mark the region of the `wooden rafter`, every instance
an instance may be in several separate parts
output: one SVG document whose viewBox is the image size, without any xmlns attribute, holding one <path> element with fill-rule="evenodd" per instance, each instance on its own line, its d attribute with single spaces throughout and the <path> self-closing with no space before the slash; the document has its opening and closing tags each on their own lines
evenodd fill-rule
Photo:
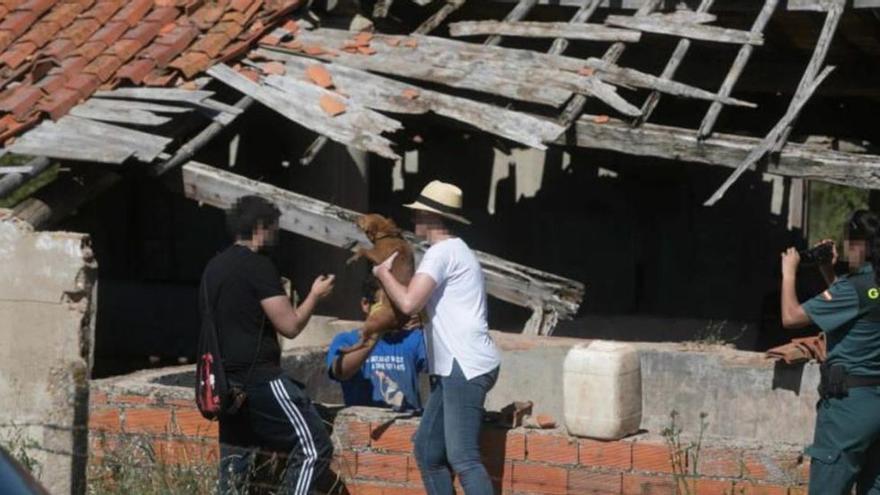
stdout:
<svg viewBox="0 0 880 495">
<path fill-rule="evenodd" d="M 610 27 L 600 24 L 576 24 L 564 22 L 530 22 L 526 21 L 516 22 L 492 21 L 461 21 L 450 25 L 450 35 L 454 37 L 481 35 L 497 35 L 532 38 L 562 38 L 575 40 L 638 42 L 642 34 L 638 31 Z"/>
<path fill-rule="evenodd" d="M 605 23 L 614 26 L 658 34 L 670 35 L 678 37 L 714 42 L 761 45 L 763 44 L 763 36 L 757 33 L 690 22 L 680 22 L 669 20 L 668 18 L 648 16 L 615 16 L 606 17 Z"/>
</svg>

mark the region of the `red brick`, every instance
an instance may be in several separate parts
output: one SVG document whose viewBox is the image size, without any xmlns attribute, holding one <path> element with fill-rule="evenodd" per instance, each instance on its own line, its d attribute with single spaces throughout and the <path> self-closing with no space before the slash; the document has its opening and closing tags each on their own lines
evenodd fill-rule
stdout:
<svg viewBox="0 0 880 495">
<path fill-rule="evenodd" d="M 534 464 L 526 464 L 517 462 L 512 465 L 512 489 L 516 492 L 533 492 L 550 495 L 554 494 L 567 495 L 567 477 L 568 473 L 566 469 L 559 467 L 549 466 Z"/>
<path fill-rule="evenodd" d="M 173 465 L 203 465 L 216 463 L 219 458 L 219 445 L 215 442 L 197 442 L 174 440 L 154 440 L 152 443 L 153 450 L 158 461 Z"/>
<path fill-rule="evenodd" d="M 607 467 L 629 471 L 632 467 L 632 442 L 608 441 L 602 441 L 583 439 L 579 441 L 579 464 L 592 467 Z"/>
<path fill-rule="evenodd" d="M 638 471 L 644 471 L 668 473 L 673 473 L 673 468 L 670 456 L 670 447 L 660 444 L 638 443 L 633 443 L 633 468 Z"/>
<path fill-rule="evenodd" d="M 126 64 L 117 71 L 116 76 L 118 79 L 122 79 L 130 81 L 135 84 L 140 84 L 144 79 L 156 66 L 156 61 L 149 59 L 137 59 Z"/>
<path fill-rule="evenodd" d="M 743 477 L 747 479 L 779 483 L 794 480 L 799 481 L 808 477 L 808 471 L 804 471 L 805 456 L 798 452 L 762 452 L 748 451 L 743 453 L 742 463 Z"/>
<path fill-rule="evenodd" d="M 218 435 L 218 423 L 207 420 L 203 418 L 197 409 L 192 408 L 186 409 L 178 409 L 174 410 L 174 424 L 178 432 L 182 435 L 192 437 L 216 438 Z"/>
<path fill-rule="evenodd" d="M 123 22 L 110 22 L 102 27 L 99 31 L 96 32 L 91 39 L 91 41 L 100 41 L 108 45 L 112 44 L 119 40 L 128 29 L 128 25 Z"/>
<path fill-rule="evenodd" d="M 48 114 L 52 120 L 56 120 L 62 117 L 68 113 L 70 109 L 74 106 L 83 98 L 78 91 L 66 88 L 62 88 L 53 91 L 48 97 L 43 99 L 38 106 L 39 110 Z M 63 83 L 65 81 L 58 76 Z"/>
<path fill-rule="evenodd" d="M 603 495 L 619 495 L 622 488 L 622 473 L 606 473 L 598 472 L 582 469 L 573 469 L 568 471 L 568 482 L 567 489 L 569 494 L 574 495 L 600 494 Z"/>
<path fill-rule="evenodd" d="M 498 459 L 517 460 L 524 460 L 526 452 L 526 443 L 525 436 L 521 431 L 515 430 L 510 430 L 499 428 L 488 427 L 481 430 L 480 444 L 481 452 L 483 457 L 487 462 Z"/>
<path fill-rule="evenodd" d="M 527 436 L 526 443 L 527 459 L 531 461 L 544 462 L 560 464 L 577 464 L 578 460 L 578 445 L 577 440 L 566 435 L 531 433 Z"/>
<path fill-rule="evenodd" d="M 109 409 L 92 409 L 89 414 L 88 426 L 90 430 L 102 431 L 119 432 L 121 428 L 121 424 L 120 420 L 121 410 L 114 408 Z"/>
<path fill-rule="evenodd" d="M 407 477 L 408 482 L 419 485 L 422 485 L 423 481 L 422 480 L 421 473 L 416 460 L 412 457 L 408 458 Z"/>
<path fill-rule="evenodd" d="M 690 492 L 702 495 L 721 495 L 740 494 L 740 489 L 744 489 L 744 482 L 737 483 L 730 480 L 726 481 L 709 479 L 688 479 L 689 487 L 695 488 Z"/>
<path fill-rule="evenodd" d="M 0 101 L 0 110 L 12 113 L 17 119 L 22 117 L 31 112 L 36 103 L 42 98 L 43 94 L 38 88 L 31 86 L 20 86 L 15 89 L 10 94 Z"/>
<path fill-rule="evenodd" d="M 125 22 L 130 27 L 136 26 L 152 7 L 153 0 L 129 0 L 124 8 L 115 14 L 112 19 Z"/>
<path fill-rule="evenodd" d="M 405 482 L 407 479 L 408 456 L 397 454 L 385 454 L 368 451 L 363 452 L 359 452 L 357 458 L 357 476 L 367 478 L 376 478 L 388 481 Z"/>
<path fill-rule="evenodd" d="M 174 60 L 169 66 L 170 67 L 177 69 L 189 80 L 210 66 L 211 60 L 206 54 L 198 52 L 188 52 Z"/>
<path fill-rule="evenodd" d="M 125 409 L 124 424 L 123 430 L 128 433 L 149 434 L 163 435 L 171 431 L 171 413 L 169 409 L 149 408 L 144 409 Z"/>
<path fill-rule="evenodd" d="M 642 475 L 628 474 L 623 474 L 621 495 L 678 495 L 679 491 L 676 487 L 676 480 L 670 476 L 660 476 L 654 477 Z"/>
<path fill-rule="evenodd" d="M 413 451 L 413 442 L 412 438 L 416 431 L 416 425 L 397 425 L 393 424 L 384 430 L 378 429 L 371 432 L 371 446 L 375 449 L 385 450 L 395 452 L 406 452 L 408 453 Z"/>
<path fill-rule="evenodd" d="M 114 1 L 102 1 L 95 4 L 92 8 L 87 11 L 82 13 L 81 17 L 93 19 L 102 24 L 108 21 L 118 10 L 122 4 Z"/>
<path fill-rule="evenodd" d="M 91 390 L 89 393 L 89 401 L 90 407 L 107 404 L 107 393 L 97 390 Z"/>
<path fill-rule="evenodd" d="M 341 452 L 335 452 L 330 467 L 332 471 L 344 479 L 349 480 L 353 479 L 356 475 L 357 465 L 357 452 L 346 450 Z"/>
<path fill-rule="evenodd" d="M 698 475 L 733 478 L 742 476 L 743 468 L 742 455 L 741 451 L 734 449 L 716 449 L 702 448 L 697 459 L 696 471 Z"/>
<path fill-rule="evenodd" d="M 340 436 L 342 444 L 344 448 L 352 448 L 369 447 L 371 439 L 371 424 L 368 422 L 354 421 L 349 421 L 341 425 Z"/>
<path fill-rule="evenodd" d="M 156 399 L 148 395 L 139 395 L 124 394 L 120 395 L 114 395 L 110 397 L 110 401 L 114 403 L 124 404 L 145 405 L 149 405 L 156 404 Z"/>
<path fill-rule="evenodd" d="M 0 24 L 0 30 L 8 30 L 16 37 L 22 35 L 37 20 L 37 16 L 31 12 L 25 11 L 17 11 L 6 16 Z"/>
</svg>

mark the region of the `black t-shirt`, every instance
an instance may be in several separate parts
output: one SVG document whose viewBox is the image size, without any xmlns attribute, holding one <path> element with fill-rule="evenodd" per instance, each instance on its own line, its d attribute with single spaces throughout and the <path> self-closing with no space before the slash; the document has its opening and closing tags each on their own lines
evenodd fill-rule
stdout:
<svg viewBox="0 0 880 495">
<path fill-rule="evenodd" d="M 220 349 L 228 379 L 242 383 L 246 381 L 250 365 L 255 362 L 249 385 L 256 384 L 274 379 L 282 373 L 280 365 L 281 350 L 272 325 L 260 304 L 263 299 L 285 294 L 279 273 L 270 259 L 263 255 L 255 253 L 245 246 L 233 245 L 213 258 L 208 264 L 203 275 L 207 290 L 207 295 L 213 308 L 219 335 Z M 204 291 L 200 291 L 200 307 L 205 308 Z M 259 355 L 255 358 L 259 335 L 262 339 L 259 348 Z"/>
</svg>

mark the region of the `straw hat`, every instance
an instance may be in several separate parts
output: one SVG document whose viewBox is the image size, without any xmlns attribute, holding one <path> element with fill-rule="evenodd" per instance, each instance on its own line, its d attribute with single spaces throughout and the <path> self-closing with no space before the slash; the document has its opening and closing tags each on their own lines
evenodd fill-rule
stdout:
<svg viewBox="0 0 880 495">
<path fill-rule="evenodd" d="M 412 203 L 404 205 L 406 208 L 431 212 L 458 222 L 466 224 L 471 224 L 468 220 L 461 215 L 462 209 L 462 192 L 460 188 L 452 184 L 434 180 L 425 186 L 416 200 Z"/>
</svg>

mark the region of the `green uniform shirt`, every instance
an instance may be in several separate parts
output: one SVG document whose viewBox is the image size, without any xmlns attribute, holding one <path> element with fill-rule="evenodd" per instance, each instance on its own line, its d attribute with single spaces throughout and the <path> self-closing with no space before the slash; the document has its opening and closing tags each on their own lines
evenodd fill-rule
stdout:
<svg viewBox="0 0 880 495">
<path fill-rule="evenodd" d="M 802 307 L 812 322 L 825 332 L 827 339 L 827 359 L 830 364 L 841 364 L 845 366 L 848 374 L 859 376 L 880 376 L 880 319 L 868 315 L 880 305 L 880 292 L 874 279 L 874 271 L 871 264 L 865 264 L 855 273 L 840 277 L 823 293 L 804 303 Z M 865 292 L 860 298 L 859 290 Z"/>
</svg>

